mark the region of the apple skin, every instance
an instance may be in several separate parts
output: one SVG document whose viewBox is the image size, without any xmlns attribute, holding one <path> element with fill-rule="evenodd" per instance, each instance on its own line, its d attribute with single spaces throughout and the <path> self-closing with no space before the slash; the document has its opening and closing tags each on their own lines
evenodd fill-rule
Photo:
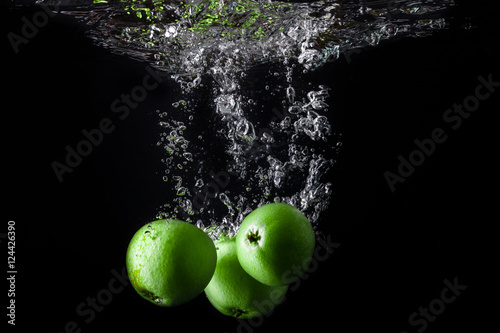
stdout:
<svg viewBox="0 0 500 333">
<path fill-rule="evenodd" d="M 237 252 L 238 259 L 243 269 L 251 276 L 263 284 L 274 286 L 290 284 L 302 276 L 308 268 L 313 256 L 315 244 L 315 234 L 311 224 L 300 210 L 290 205 L 282 203 L 271 203 L 258 208 L 245 217 L 236 236 Z"/>
<path fill-rule="evenodd" d="M 129 278 L 134 289 L 144 298 L 159 306 L 175 306 L 188 302 L 201 293 L 209 282 L 215 270 L 217 256 L 214 243 L 208 235 L 194 225 L 177 220 L 167 219 L 152 222 L 145 225 L 136 232 L 129 243 L 126 255 L 126 265 Z"/>
<path fill-rule="evenodd" d="M 217 254 L 217 264 L 216 269 L 211 281 L 205 289 L 205 294 L 212 305 L 220 312 L 226 315 L 242 319 L 247 319 L 271 314 L 275 307 L 284 300 L 288 286 L 283 286 L 273 287 L 262 284 L 246 273 L 241 267 L 237 258 L 235 237 L 231 238 L 226 237 L 216 242 Z"/>
</svg>

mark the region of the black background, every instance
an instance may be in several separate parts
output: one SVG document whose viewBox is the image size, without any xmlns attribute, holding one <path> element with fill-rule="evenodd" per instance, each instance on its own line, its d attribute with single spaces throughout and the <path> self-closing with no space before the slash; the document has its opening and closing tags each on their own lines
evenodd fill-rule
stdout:
<svg viewBox="0 0 500 333">
<path fill-rule="evenodd" d="M 479 75 L 500 81 L 497 17 L 493 7 L 486 2 L 457 3 L 450 28 L 427 38 L 398 40 L 363 50 L 304 76 L 303 81 L 331 86 L 330 120 L 343 135 L 343 150 L 330 177 L 335 189 L 329 210 L 320 217 L 320 229 L 340 245 L 270 316 L 252 330 L 259 332 L 304 329 L 344 332 L 378 331 L 393 332 L 417 332 L 408 322 L 408 316 L 440 296 L 446 279 L 468 286 L 424 331 L 429 332 L 451 332 L 464 329 L 484 329 L 498 310 L 487 303 L 495 289 L 491 268 L 499 262 L 493 255 L 493 228 L 498 220 L 496 212 L 498 184 L 497 141 L 500 88 L 454 131 L 442 120 L 443 112 L 475 92 Z M 139 326 L 144 332 L 166 330 L 236 332 L 240 323 L 213 310 L 203 294 L 194 301 L 176 308 L 159 308 L 141 299 L 129 285 L 90 319 L 75 312 L 77 307 L 108 287 L 114 271 L 122 272 L 127 243 L 139 227 L 153 218 L 168 189 L 161 180 L 163 168 L 157 147 L 158 131 L 156 109 L 167 109 L 179 96 L 179 87 L 168 79 L 124 120 L 115 122 L 117 128 L 60 184 L 50 166 L 54 160 L 63 161 L 66 145 L 74 146 L 82 139 L 81 130 L 95 128 L 103 117 L 117 118 L 110 111 L 110 102 L 142 82 L 146 64 L 118 56 L 94 45 L 84 34 L 86 27 L 65 16 L 56 16 L 15 55 L 6 36 L 11 31 L 19 33 L 23 16 L 31 18 L 35 10 L 2 10 L 1 31 L 2 59 L 2 189 L 4 193 L 1 232 L 6 233 L 8 220 L 16 221 L 16 330 L 28 327 L 41 332 L 63 332 L 66 324 L 73 320 L 83 332 L 126 331 Z M 406 157 L 415 149 L 414 140 L 428 138 L 433 128 L 442 127 L 449 138 L 392 193 L 383 175 L 386 170 L 397 172 L 399 154 Z M 2 268 L 6 272 L 7 246 L 2 238 Z M 2 309 L 6 307 L 8 285 L 4 283 Z"/>
</svg>

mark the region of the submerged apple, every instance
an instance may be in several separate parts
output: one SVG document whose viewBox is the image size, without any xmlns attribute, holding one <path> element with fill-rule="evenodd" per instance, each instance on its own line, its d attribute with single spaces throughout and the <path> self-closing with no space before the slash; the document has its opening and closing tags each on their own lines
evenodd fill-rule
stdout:
<svg viewBox="0 0 500 333">
<path fill-rule="evenodd" d="M 278 304 L 282 302 L 285 296 L 288 286 L 282 286 L 274 287 L 265 285 L 259 282 L 246 273 L 242 268 L 239 263 L 236 251 L 236 245 L 235 238 L 226 238 L 216 243 L 217 253 L 217 265 L 213 276 L 210 282 L 205 289 L 205 294 L 212 305 L 223 314 L 242 319 L 246 319 L 270 314 Z"/>
<path fill-rule="evenodd" d="M 315 236 L 312 226 L 303 213 L 293 206 L 282 203 L 271 203 L 260 207 L 249 214 L 243 221 L 236 237 L 237 251 L 238 260 L 244 270 L 255 279 L 264 284 L 271 286 L 283 285 L 291 283 L 301 276 L 308 268 L 313 254 L 315 243 Z"/>
<path fill-rule="evenodd" d="M 175 306 L 189 301 L 201 293 L 210 281 L 215 270 L 217 256 L 214 244 L 211 238 L 196 226 L 177 220 L 169 219 L 165 220 L 158 220 L 147 224 L 138 230 L 132 238 L 128 247 L 126 258 L 126 265 L 129 278 L 135 290 L 144 298 L 160 306 Z"/>
</svg>

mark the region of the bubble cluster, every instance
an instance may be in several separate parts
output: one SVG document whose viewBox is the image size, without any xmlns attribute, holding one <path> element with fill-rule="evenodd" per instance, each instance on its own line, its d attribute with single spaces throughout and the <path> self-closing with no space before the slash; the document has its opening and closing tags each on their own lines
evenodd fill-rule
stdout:
<svg viewBox="0 0 500 333">
<path fill-rule="evenodd" d="M 187 129 L 186 123 L 168 117 L 168 113 L 157 110 L 159 120 L 158 124 L 161 129 L 159 138 L 156 144 L 162 151 L 162 156 L 161 161 L 165 167 L 164 174 L 161 179 L 170 186 L 171 191 L 173 191 L 177 197 L 173 199 L 171 203 L 165 203 L 157 213 L 155 218 L 177 218 L 180 211 L 189 215 L 194 215 L 192 208 L 192 204 L 189 198 L 191 194 L 189 190 L 183 182 L 183 177 L 186 178 L 185 174 L 189 174 L 190 169 L 190 165 L 194 160 L 193 155 L 189 150 L 191 142 L 183 135 Z M 172 104 L 173 109 L 181 107 L 187 111 L 187 103 L 184 99 Z"/>
<path fill-rule="evenodd" d="M 181 101 L 173 103 L 174 115 L 158 112 L 161 131 L 158 145 L 162 150 L 165 174 L 170 176 L 167 181 L 176 197 L 161 206 L 157 217 L 174 217 L 193 222 L 214 238 L 223 233 L 231 235 L 236 233 L 245 216 L 257 207 L 267 203 L 279 201 L 299 207 L 314 225 L 319 219 L 321 213 L 328 208 L 332 192 L 332 185 L 327 174 L 335 164 L 336 151 L 340 145 L 339 136 L 333 133 L 327 115 L 330 111 L 328 103 L 330 89 L 322 85 L 312 89 L 293 84 L 294 67 L 286 65 L 283 75 L 276 71 L 271 74 L 274 79 L 281 80 L 286 85 L 274 85 L 272 94 L 280 99 L 281 110 L 271 110 L 276 115 L 265 120 L 254 115 L 261 106 L 254 101 L 253 94 L 241 88 L 248 75 L 221 74 L 212 84 L 212 107 L 218 126 L 213 128 L 212 133 L 219 141 L 218 151 L 206 152 L 209 143 L 201 139 L 194 145 L 184 135 L 193 129 L 173 117 L 182 115 L 176 111 L 182 103 L 190 114 L 195 114 L 200 110 L 191 106 L 192 92 L 184 92 L 185 97 Z M 214 160 L 226 160 L 220 169 L 205 167 L 214 164 Z M 183 164 L 186 168 L 179 169 L 178 164 Z M 196 123 L 196 116 L 189 122 Z"/>
</svg>

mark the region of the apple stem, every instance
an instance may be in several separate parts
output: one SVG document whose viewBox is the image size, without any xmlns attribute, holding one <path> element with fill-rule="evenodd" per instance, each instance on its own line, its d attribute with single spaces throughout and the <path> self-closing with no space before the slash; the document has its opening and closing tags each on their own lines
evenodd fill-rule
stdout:
<svg viewBox="0 0 500 333">
<path fill-rule="evenodd" d="M 258 231 L 253 232 L 255 233 L 252 232 L 247 235 L 247 239 L 248 239 L 250 243 L 256 243 L 262 238 L 260 237 L 262 236 L 258 235 Z"/>
<path fill-rule="evenodd" d="M 248 312 L 238 308 L 233 308 L 235 309 L 232 309 L 234 313 L 235 317 L 239 318 L 242 315 L 247 313 Z"/>
</svg>

